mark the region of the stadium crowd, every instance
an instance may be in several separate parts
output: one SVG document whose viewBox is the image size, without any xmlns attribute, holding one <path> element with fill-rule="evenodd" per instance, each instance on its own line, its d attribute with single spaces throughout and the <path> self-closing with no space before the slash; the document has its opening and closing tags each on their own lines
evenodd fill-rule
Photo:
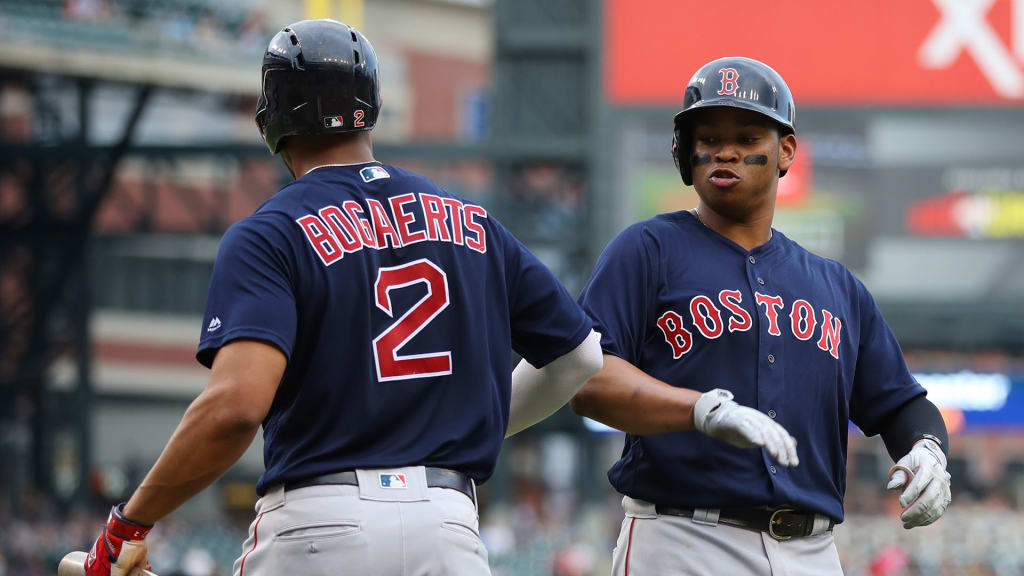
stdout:
<svg viewBox="0 0 1024 576">
<path fill-rule="evenodd" d="M 941 521 L 925 530 L 904 531 L 896 518 L 895 498 L 880 492 L 873 494 L 874 503 L 884 502 L 885 511 L 870 513 L 848 508 L 847 520 L 836 528 L 837 547 L 847 576 L 1014 576 L 1024 574 L 1024 516 L 1013 500 L 993 494 L 976 501 L 962 493 Z M 621 516 L 617 499 L 611 494 L 598 504 L 581 507 L 563 494 L 536 487 L 523 491 L 510 505 L 482 506 L 481 533 L 489 551 L 491 568 L 495 576 L 587 576 L 608 574 L 612 549 Z M 100 509 L 61 518 L 54 503 L 33 495 L 21 502 L 22 514 L 13 515 L 7 502 L 0 503 L 0 576 L 43 576 L 52 574 L 61 557 L 69 551 L 85 549 L 105 516 Z M 161 576 L 224 576 L 230 574 L 233 561 L 240 553 L 246 527 L 228 522 L 191 522 L 174 515 L 157 526 L 148 539 L 150 561 Z"/>
</svg>

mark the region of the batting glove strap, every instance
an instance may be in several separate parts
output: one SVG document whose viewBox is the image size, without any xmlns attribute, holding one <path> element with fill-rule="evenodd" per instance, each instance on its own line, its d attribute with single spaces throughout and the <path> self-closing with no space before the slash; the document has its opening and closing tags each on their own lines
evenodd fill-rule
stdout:
<svg viewBox="0 0 1024 576">
<path fill-rule="evenodd" d="M 125 572 L 123 566 L 139 557 L 144 558 L 146 551 L 144 540 L 152 528 L 152 525 L 143 525 L 127 519 L 123 514 L 123 503 L 113 507 L 101 534 L 97 539 L 89 553 L 85 562 L 85 576 L 115 576 Z"/>
<path fill-rule="evenodd" d="M 942 450 L 941 446 L 934 440 L 930 437 L 926 437 L 916 442 L 912 451 L 915 449 L 919 449 L 927 451 L 935 459 L 937 464 L 944 470 L 946 469 L 947 463 L 946 457 Z"/>
<path fill-rule="evenodd" d="M 106 528 L 108 532 L 112 533 L 123 540 L 144 540 L 153 527 L 153 525 L 145 525 L 134 522 L 125 518 L 122 511 L 124 504 L 122 503 L 113 507 L 109 516 Z"/>
<path fill-rule="evenodd" d="M 734 404 L 733 399 L 733 394 L 727 390 L 721 389 L 715 389 L 701 395 L 694 406 L 694 423 L 697 430 L 708 435 L 708 424 L 712 415 L 730 403 Z"/>
</svg>

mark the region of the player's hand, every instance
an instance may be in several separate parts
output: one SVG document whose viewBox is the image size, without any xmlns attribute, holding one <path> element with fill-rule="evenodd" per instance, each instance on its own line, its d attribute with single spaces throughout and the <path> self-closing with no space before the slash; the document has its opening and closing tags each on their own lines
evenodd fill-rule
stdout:
<svg viewBox="0 0 1024 576">
<path fill-rule="evenodd" d="M 783 466 L 796 466 L 799 462 L 796 450 L 796 440 L 780 425 L 766 415 L 754 409 L 742 406 L 735 402 L 731 392 L 721 389 L 715 389 L 701 395 L 694 407 L 694 422 L 697 430 L 716 438 L 742 448 L 763 447 Z"/>
<path fill-rule="evenodd" d="M 931 524 L 944 513 L 951 501 L 950 476 L 946 469 L 946 458 L 940 446 L 934 440 L 924 439 L 916 443 L 908 454 L 901 458 L 890 470 L 890 480 L 887 486 L 887 490 L 897 490 L 903 488 L 899 501 L 904 510 L 901 515 L 902 524 L 905 529 Z M 911 471 L 910 480 L 904 468 Z"/>
<path fill-rule="evenodd" d="M 132 522 L 124 517 L 121 510 L 124 504 L 113 507 L 105 527 L 93 546 L 85 562 L 85 576 L 129 576 L 134 568 L 150 569 L 146 556 L 147 551 L 145 539 L 153 525 L 143 525 Z"/>
</svg>

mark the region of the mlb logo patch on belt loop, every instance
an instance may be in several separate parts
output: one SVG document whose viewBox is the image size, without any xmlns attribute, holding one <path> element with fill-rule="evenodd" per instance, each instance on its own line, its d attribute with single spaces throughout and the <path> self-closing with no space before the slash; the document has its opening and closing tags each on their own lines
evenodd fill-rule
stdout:
<svg viewBox="0 0 1024 576">
<path fill-rule="evenodd" d="M 381 488 L 396 489 L 403 489 L 407 488 L 406 474 L 386 473 L 379 473 L 379 483 Z"/>
</svg>

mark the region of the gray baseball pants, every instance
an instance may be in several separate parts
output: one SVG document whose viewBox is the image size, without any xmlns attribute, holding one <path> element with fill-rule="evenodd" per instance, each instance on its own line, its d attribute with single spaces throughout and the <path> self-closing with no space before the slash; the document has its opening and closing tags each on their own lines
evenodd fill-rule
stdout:
<svg viewBox="0 0 1024 576">
<path fill-rule="evenodd" d="M 613 556 L 612 576 L 842 576 L 843 572 L 832 534 L 828 532 L 819 535 L 782 541 L 775 540 L 765 532 L 758 532 L 721 524 L 712 526 L 693 522 L 690 518 L 657 514 L 653 504 L 625 496 L 622 501 L 625 515 Z"/>
<path fill-rule="evenodd" d="M 278 576 L 288 574 L 336 576 L 352 575 L 404 576 L 490 575 L 486 550 L 480 538 L 476 504 L 463 493 L 445 488 L 427 487 L 424 467 L 408 467 L 398 469 L 357 471 L 359 486 L 338 485 L 312 486 L 286 491 L 280 486 L 268 492 L 256 504 L 257 517 L 250 527 L 242 556 L 234 562 L 233 576 Z M 376 481 L 383 472 L 403 475 L 403 487 Z"/>
</svg>

